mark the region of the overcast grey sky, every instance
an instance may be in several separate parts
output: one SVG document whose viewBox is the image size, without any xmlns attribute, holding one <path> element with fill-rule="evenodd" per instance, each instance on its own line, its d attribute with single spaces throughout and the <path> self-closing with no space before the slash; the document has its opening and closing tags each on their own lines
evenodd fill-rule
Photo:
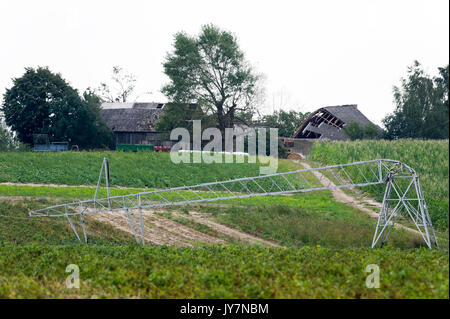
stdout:
<svg viewBox="0 0 450 319">
<path fill-rule="evenodd" d="M 167 101 L 159 90 L 168 80 L 163 71 L 162 64 L 167 52 L 172 49 L 173 36 L 178 30 L 197 35 L 202 24 L 213 23 L 235 34 L 250 63 L 266 77 L 266 112 L 279 108 L 311 111 L 325 105 L 357 104 L 360 110 L 377 123 L 388 113 L 393 111 L 392 86 L 399 83 L 400 77 L 406 75 L 407 66 L 415 59 L 419 60 L 430 74 L 435 75 L 437 67 L 446 65 L 449 61 L 449 0 L 331 1 L 251 1 L 247 0 L 207 1 L 84 1 L 20 1 L 0 0 L 0 95 L 12 85 L 11 78 L 21 76 L 26 66 L 49 66 L 52 71 L 59 72 L 75 87 L 82 91 L 88 87 L 95 87 L 110 77 L 112 66 L 117 65 L 136 75 L 138 81 L 135 96 L 150 90 L 153 95 L 140 95 L 139 101 Z"/>
</svg>

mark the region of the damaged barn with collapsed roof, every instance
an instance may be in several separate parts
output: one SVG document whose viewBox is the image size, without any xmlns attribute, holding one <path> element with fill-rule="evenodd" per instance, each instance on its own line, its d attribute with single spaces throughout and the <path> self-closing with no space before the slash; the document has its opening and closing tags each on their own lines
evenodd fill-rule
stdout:
<svg viewBox="0 0 450 319">
<path fill-rule="evenodd" d="M 314 142 L 326 139 L 331 140 L 344 141 L 349 139 L 344 129 L 349 123 L 354 122 L 358 123 L 360 127 L 364 127 L 370 124 L 374 125 L 367 117 L 358 110 L 357 105 L 351 105 L 330 106 L 323 107 L 311 113 L 301 124 L 297 129 L 291 138 L 284 139 L 284 144 L 288 151 L 300 154 L 304 156 L 309 154 Z M 381 127 L 376 126 L 381 132 Z"/>
<path fill-rule="evenodd" d="M 310 114 L 298 128 L 291 138 L 318 139 L 341 140 L 347 140 L 349 139 L 343 128 L 351 122 L 356 122 L 362 127 L 366 126 L 373 123 L 357 109 L 357 105 L 343 105 L 339 106 L 331 106 L 323 107 Z"/>
</svg>

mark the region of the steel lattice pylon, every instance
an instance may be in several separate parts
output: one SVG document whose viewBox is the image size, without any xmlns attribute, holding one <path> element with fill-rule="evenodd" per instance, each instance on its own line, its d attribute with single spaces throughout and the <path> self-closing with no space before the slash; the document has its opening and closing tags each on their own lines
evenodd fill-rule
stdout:
<svg viewBox="0 0 450 319">
<path fill-rule="evenodd" d="M 372 248 L 376 247 L 378 241 L 383 247 L 398 217 L 403 216 L 411 219 L 429 248 L 438 247 L 437 241 L 424 198 L 417 173 L 409 166 L 399 161 L 386 159 L 380 159 L 305 169 L 268 175 L 205 183 L 196 185 L 154 190 L 128 195 L 110 196 L 109 187 L 109 164 L 105 157 L 102 164 L 96 192 L 93 200 L 89 200 L 53 206 L 30 212 L 28 216 L 35 217 L 41 216 L 60 217 L 66 217 L 77 238 L 82 241 L 72 221 L 70 216 L 79 216 L 86 244 L 87 237 L 84 217 L 95 213 L 104 213 L 112 211 L 124 211 L 137 242 L 144 244 L 144 231 L 142 213 L 142 209 L 231 199 L 305 192 L 317 190 L 358 187 L 386 184 L 382 205 L 372 243 Z M 98 199 L 97 196 L 103 172 L 105 172 L 107 191 L 107 197 Z M 130 211 L 138 209 L 139 217 L 139 228 Z"/>
</svg>

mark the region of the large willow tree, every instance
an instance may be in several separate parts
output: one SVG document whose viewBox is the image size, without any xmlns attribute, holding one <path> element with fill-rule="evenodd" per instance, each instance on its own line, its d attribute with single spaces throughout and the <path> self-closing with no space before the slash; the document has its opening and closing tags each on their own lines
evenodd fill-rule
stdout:
<svg viewBox="0 0 450 319">
<path fill-rule="evenodd" d="M 164 66 L 165 73 L 170 79 L 170 83 L 163 87 L 163 93 L 172 101 L 178 103 L 198 103 L 207 114 L 212 114 L 217 120 L 217 127 L 223 131 L 226 127 L 231 127 L 243 117 L 254 111 L 258 77 L 245 59 L 244 54 L 239 48 L 236 37 L 231 33 L 224 31 L 213 25 L 204 25 L 199 36 L 193 37 L 181 32 L 175 35 L 174 49 L 172 53 L 168 54 Z"/>
</svg>

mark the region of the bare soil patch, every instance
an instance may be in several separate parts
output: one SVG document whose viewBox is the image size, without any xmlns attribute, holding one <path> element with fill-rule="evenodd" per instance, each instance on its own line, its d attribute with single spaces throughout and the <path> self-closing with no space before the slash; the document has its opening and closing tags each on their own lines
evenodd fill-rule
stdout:
<svg viewBox="0 0 450 319">
<path fill-rule="evenodd" d="M 193 247 L 195 243 L 212 244 L 226 244 L 224 240 L 207 235 L 163 217 L 151 213 L 143 210 L 144 237 L 146 243 L 157 245 L 168 245 Z M 134 233 L 131 228 L 127 216 L 125 212 L 108 212 L 106 213 L 97 213 L 90 215 L 92 218 L 101 222 L 108 223 L 120 230 L 128 233 L 134 236 Z M 135 230 L 139 239 L 141 234 L 139 220 L 137 213 L 131 213 L 135 223 Z"/>
<path fill-rule="evenodd" d="M 211 220 L 207 216 L 207 214 L 203 214 L 194 211 L 190 211 L 189 214 L 182 214 L 179 212 L 172 212 L 177 216 L 191 219 L 197 223 L 205 225 L 216 231 L 225 235 L 233 238 L 239 241 L 247 242 L 251 244 L 257 244 L 265 246 L 276 247 L 281 247 L 277 244 L 269 241 L 243 232 L 229 227 Z"/>
<path fill-rule="evenodd" d="M 154 213 L 148 210 L 142 210 L 143 218 L 145 243 L 156 245 L 166 245 L 192 247 L 197 243 L 207 244 L 211 245 L 218 244 L 227 244 L 226 240 L 207 234 L 201 232 L 179 223 L 170 219 Z M 277 244 L 257 237 L 218 223 L 208 218 L 206 214 L 202 214 L 198 212 L 192 211 L 188 214 L 184 214 L 178 211 L 170 211 L 175 217 L 184 218 L 191 220 L 196 223 L 206 225 L 216 232 L 239 241 L 271 247 L 281 247 Z M 92 219 L 109 224 L 118 229 L 134 236 L 134 233 L 131 228 L 127 216 L 125 212 L 108 212 L 106 213 L 96 213 L 89 215 Z M 140 241 L 140 226 L 138 212 L 130 212 L 135 222 L 136 232 Z"/>
</svg>

